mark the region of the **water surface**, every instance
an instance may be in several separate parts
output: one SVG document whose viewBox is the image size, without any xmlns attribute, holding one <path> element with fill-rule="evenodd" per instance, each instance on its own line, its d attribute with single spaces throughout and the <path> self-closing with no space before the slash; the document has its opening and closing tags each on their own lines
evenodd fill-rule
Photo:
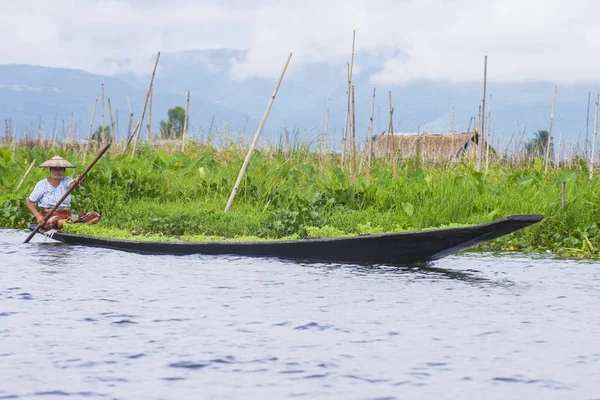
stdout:
<svg viewBox="0 0 600 400">
<path fill-rule="evenodd" d="M 303 264 L 267 259 L 213 256 L 151 256 L 51 243 L 38 235 L 30 244 L 21 244 L 29 232 L 0 229 L 0 399 L 12 398 L 205 399 L 271 399 L 294 398 L 321 399 L 432 399 L 436 398 L 537 399 L 600 399 L 600 264 L 516 255 L 466 254 L 437 261 L 431 270 L 323 264 Z"/>
</svg>

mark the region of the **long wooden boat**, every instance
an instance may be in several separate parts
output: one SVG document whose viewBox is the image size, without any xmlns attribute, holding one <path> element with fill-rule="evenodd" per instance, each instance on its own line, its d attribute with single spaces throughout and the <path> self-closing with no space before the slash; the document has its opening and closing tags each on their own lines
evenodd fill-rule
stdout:
<svg viewBox="0 0 600 400">
<path fill-rule="evenodd" d="M 48 232 L 46 236 L 68 245 L 79 245 L 112 249 L 139 253 L 181 255 L 199 254 L 210 255 L 233 255 L 255 257 L 269 257 L 292 260 L 314 262 L 365 264 L 410 265 L 427 263 L 470 248 L 529 226 L 542 220 L 542 215 L 533 214 L 529 215 L 514 215 L 483 224 L 463 227 L 438 229 L 326 239 L 308 239 L 285 241 L 278 240 L 251 242 L 204 242 L 200 243 L 121 240 L 64 233 L 54 231 Z"/>
</svg>

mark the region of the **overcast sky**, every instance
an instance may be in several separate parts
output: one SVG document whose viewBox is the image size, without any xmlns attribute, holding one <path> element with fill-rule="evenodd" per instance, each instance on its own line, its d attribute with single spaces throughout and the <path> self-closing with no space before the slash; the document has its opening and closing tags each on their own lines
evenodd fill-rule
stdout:
<svg viewBox="0 0 600 400">
<path fill-rule="evenodd" d="M 379 62 L 381 71 L 370 78 L 376 84 L 401 84 L 420 79 L 442 81 L 482 81 L 483 55 L 488 55 L 488 79 L 494 81 L 544 80 L 559 83 L 600 82 L 600 1 L 570 0 L 376 0 L 231 0 L 174 0 L 166 1 L 148 0 L 0 0 L 0 63 L 20 63 L 81 69 L 95 73 L 110 74 L 126 70 L 147 74 L 158 51 L 165 52 L 223 47 L 249 50 L 247 59 L 230 62 L 231 77 L 242 80 L 251 77 L 276 77 L 280 72 L 288 53 L 293 52 L 292 72 L 312 62 L 347 62 L 350 57 L 352 30 L 356 29 L 356 49 L 359 53 L 357 72 L 366 57 Z"/>
</svg>

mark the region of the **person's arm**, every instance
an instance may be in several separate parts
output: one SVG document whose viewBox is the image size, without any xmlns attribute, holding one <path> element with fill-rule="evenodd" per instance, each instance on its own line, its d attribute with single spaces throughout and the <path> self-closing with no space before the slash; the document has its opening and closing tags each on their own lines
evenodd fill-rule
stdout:
<svg viewBox="0 0 600 400">
<path fill-rule="evenodd" d="M 43 222 L 44 218 L 38 210 L 34 202 L 33 202 L 29 199 L 27 199 L 26 204 L 27 207 L 34 216 L 40 226 Z"/>
</svg>

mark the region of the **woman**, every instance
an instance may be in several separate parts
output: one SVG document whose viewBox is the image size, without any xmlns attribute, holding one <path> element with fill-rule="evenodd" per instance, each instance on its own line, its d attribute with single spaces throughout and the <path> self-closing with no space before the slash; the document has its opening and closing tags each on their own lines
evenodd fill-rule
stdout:
<svg viewBox="0 0 600 400">
<path fill-rule="evenodd" d="M 75 168 L 71 163 L 59 156 L 55 156 L 40 165 L 41 168 L 49 168 L 50 176 L 38 182 L 33 191 L 27 200 L 26 204 L 31 213 L 35 216 L 38 224 L 42 224 L 45 217 L 71 187 L 76 185 L 75 189 L 80 188 L 81 182 L 76 183 L 74 179 L 65 176 L 66 168 Z M 65 220 L 69 219 L 73 222 L 78 223 L 94 224 L 100 219 L 100 215 L 95 212 L 72 215 L 70 208 L 71 206 L 71 196 L 70 193 L 42 228 L 42 230 L 59 229 L 63 228 Z M 35 202 L 39 205 L 40 211 L 37 210 Z"/>
</svg>

